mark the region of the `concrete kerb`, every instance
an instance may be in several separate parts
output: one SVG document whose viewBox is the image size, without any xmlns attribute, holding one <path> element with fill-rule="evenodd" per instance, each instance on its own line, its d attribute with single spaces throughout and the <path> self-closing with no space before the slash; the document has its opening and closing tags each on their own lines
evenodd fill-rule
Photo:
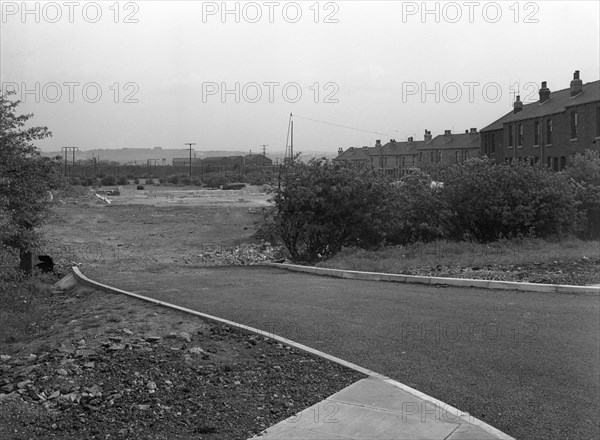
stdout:
<svg viewBox="0 0 600 440">
<path fill-rule="evenodd" d="M 77 282 L 89 287 L 112 293 L 121 294 L 132 297 L 161 306 L 191 314 L 218 324 L 224 324 L 248 332 L 271 338 L 296 349 L 320 357 L 376 379 L 383 381 L 405 392 L 443 409 L 454 416 L 485 431 L 500 440 L 515 440 L 514 438 L 480 420 L 473 417 L 458 409 L 408 386 L 385 376 L 344 360 L 312 348 L 280 336 L 258 329 L 228 320 L 179 306 L 123 290 L 106 285 L 92 280 L 83 275 L 78 267 L 72 267 L 73 276 Z"/>
<path fill-rule="evenodd" d="M 281 263 L 271 263 L 269 262 L 262 265 L 298 272 L 302 272 L 317 275 L 350 279 L 372 281 L 382 281 L 402 283 L 413 283 L 433 285 L 442 285 L 462 287 L 472 287 L 490 289 L 514 290 L 535 292 L 562 293 L 585 295 L 600 295 L 600 286 L 582 286 L 560 285 L 533 283 L 526 283 L 507 281 L 501 281 L 455 278 L 432 277 L 370 272 L 315 267 Z"/>
</svg>

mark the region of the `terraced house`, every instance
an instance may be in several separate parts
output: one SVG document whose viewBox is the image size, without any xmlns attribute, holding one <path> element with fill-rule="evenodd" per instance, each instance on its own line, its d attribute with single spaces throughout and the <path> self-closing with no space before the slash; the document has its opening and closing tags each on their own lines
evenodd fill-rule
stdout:
<svg viewBox="0 0 600 440">
<path fill-rule="evenodd" d="M 479 133 L 473 128 L 461 134 L 453 134 L 450 130 L 446 130 L 444 135 L 439 135 L 434 138 L 429 130 L 425 130 L 424 139 L 417 142 L 413 137 L 409 137 L 407 141 L 399 142 L 394 139 L 383 145 L 380 140 L 376 141 L 375 147 L 351 148 L 344 151 L 340 148 L 337 157 L 333 160 L 342 161 L 350 161 L 368 166 L 395 178 L 399 178 L 405 175 L 412 168 L 416 167 L 426 169 L 441 163 L 445 164 L 462 162 L 470 158 L 479 157 L 480 144 Z"/>
<path fill-rule="evenodd" d="M 513 160 L 529 160 L 533 163 L 541 162 L 556 171 L 561 170 L 570 164 L 575 154 L 590 149 L 598 151 L 600 147 L 600 80 L 583 84 L 579 71 L 575 71 L 570 87 L 552 93 L 544 80 L 541 85 L 538 101 L 524 105 L 518 95 L 512 111 L 481 130 L 481 154 L 494 159 L 499 162 L 509 162 Z"/>
<path fill-rule="evenodd" d="M 472 128 L 464 133 L 453 134 L 450 130 L 445 130 L 444 135 L 439 135 L 418 147 L 418 161 L 416 166 L 425 170 L 438 164 L 444 164 L 461 163 L 471 158 L 479 157 L 480 145 L 480 136 L 476 128 Z"/>
</svg>

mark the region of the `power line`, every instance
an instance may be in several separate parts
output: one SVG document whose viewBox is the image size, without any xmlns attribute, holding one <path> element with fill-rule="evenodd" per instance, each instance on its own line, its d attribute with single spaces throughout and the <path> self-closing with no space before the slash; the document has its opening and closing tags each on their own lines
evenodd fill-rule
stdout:
<svg viewBox="0 0 600 440">
<path fill-rule="evenodd" d="M 339 128 L 343 128 L 351 130 L 363 132 L 373 134 L 389 136 L 394 136 L 396 135 L 376 131 L 360 129 L 358 128 L 347 126 L 335 123 L 328 122 L 300 116 L 296 115 L 293 116 L 296 118 L 302 119 L 306 120 L 319 123 L 326 125 L 334 126 Z"/>
</svg>

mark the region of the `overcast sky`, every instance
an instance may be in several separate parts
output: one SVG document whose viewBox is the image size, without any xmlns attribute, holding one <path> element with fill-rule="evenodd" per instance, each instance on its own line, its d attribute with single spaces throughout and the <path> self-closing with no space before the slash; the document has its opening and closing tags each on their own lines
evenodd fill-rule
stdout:
<svg viewBox="0 0 600 440">
<path fill-rule="evenodd" d="M 580 70 L 584 83 L 600 79 L 600 10 L 598 1 L 474 2 L 330 1 L 226 2 L 175 1 L 99 2 L 29 2 L 25 12 L 20 1 L 2 3 L 0 76 L 3 90 L 16 89 L 23 111 L 35 113 L 34 124 L 48 126 L 55 136 L 37 145 L 47 152 L 74 145 L 80 149 L 142 147 L 185 148 L 185 142 L 194 142 L 196 150 L 258 150 L 267 143 L 267 152 L 284 150 L 290 113 L 294 113 L 294 146 L 297 151 L 317 150 L 331 152 L 352 146 L 373 145 L 376 139 L 422 139 L 425 128 L 438 135 L 448 128 L 458 133 L 472 127 L 482 128 L 510 110 L 518 88 L 525 103 L 536 99 L 540 81 L 547 81 L 551 91 L 567 88 L 575 70 Z"/>
</svg>

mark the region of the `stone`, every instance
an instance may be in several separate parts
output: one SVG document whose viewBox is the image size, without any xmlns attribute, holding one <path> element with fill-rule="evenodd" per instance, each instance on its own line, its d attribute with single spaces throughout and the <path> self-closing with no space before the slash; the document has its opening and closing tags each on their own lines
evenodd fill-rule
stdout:
<svg viewBox="0 0 600 440">
<path fill-rule="evenodd" d="M 208 353 L 201 348 L 199 347 L 193 347 L 188 350 L 188 351 L 193 354 L 202 355 L 207 355 Z"/>
<path fill-rule="evenodd" d="M 182 332 L 178 334 L 179 339 L 189 343 L 192 339 L 192 335 L 186 332 Z"/>
<path fill-rule="evenodd" d="M 66 370 L 62 368 L 56 371 L 57 374 L 63 376 L 67 376 L 68 374 L 67 370 Z"/>
<path fill-rule="evenodd" d="M 34 383 L 29 379 L 23 381 L 18 383 L 17 386 L 18 389 L 24 389 L 28 385 Z"/>
<path fill-rule="evenodd" d="M 133 333 L 134 332 L 126 328 L 125 328 L 121 331 L 124 331 L 122 332 L 128 335 L 132 335 Z"/>
<path fill-rule="evenodd" d="M 157 389 L 157 386 L 155 382 L 152 381 L 147 383 L 147 388 L 152 391 Z"/>
<path fill-rule="evenodd" d="M 123 344 L 111 344 L 108 348 L 108 350 L 115 351 L 121 350 L 125 349 L 125 345 Z"/>
<path fill-rule="evenodd" d="M 11 358 L 12 360 L 12 356 L 8 355 L 0 355 L 0 361 L 4 362 L 8 362 Z"/>
<path fill-rule="evenodd" d="M 161 338 L 160 336 L 148 336 L 144 339 L 149 342 L 154 343 L 158 342 Z"/>
<path fill-rule="evenodd" d="M 48 396 L 48 400 L 50 400 L 58 398 L 61 394 L 59 390 L 55 390 Z"/>
<path fill-rule="evenodd" d="M 108 338 L 111 342 L 113 342 L 118 343 L 122 341 L 122 337 L 116 336 L 112 336 Z"/>
</svg>

